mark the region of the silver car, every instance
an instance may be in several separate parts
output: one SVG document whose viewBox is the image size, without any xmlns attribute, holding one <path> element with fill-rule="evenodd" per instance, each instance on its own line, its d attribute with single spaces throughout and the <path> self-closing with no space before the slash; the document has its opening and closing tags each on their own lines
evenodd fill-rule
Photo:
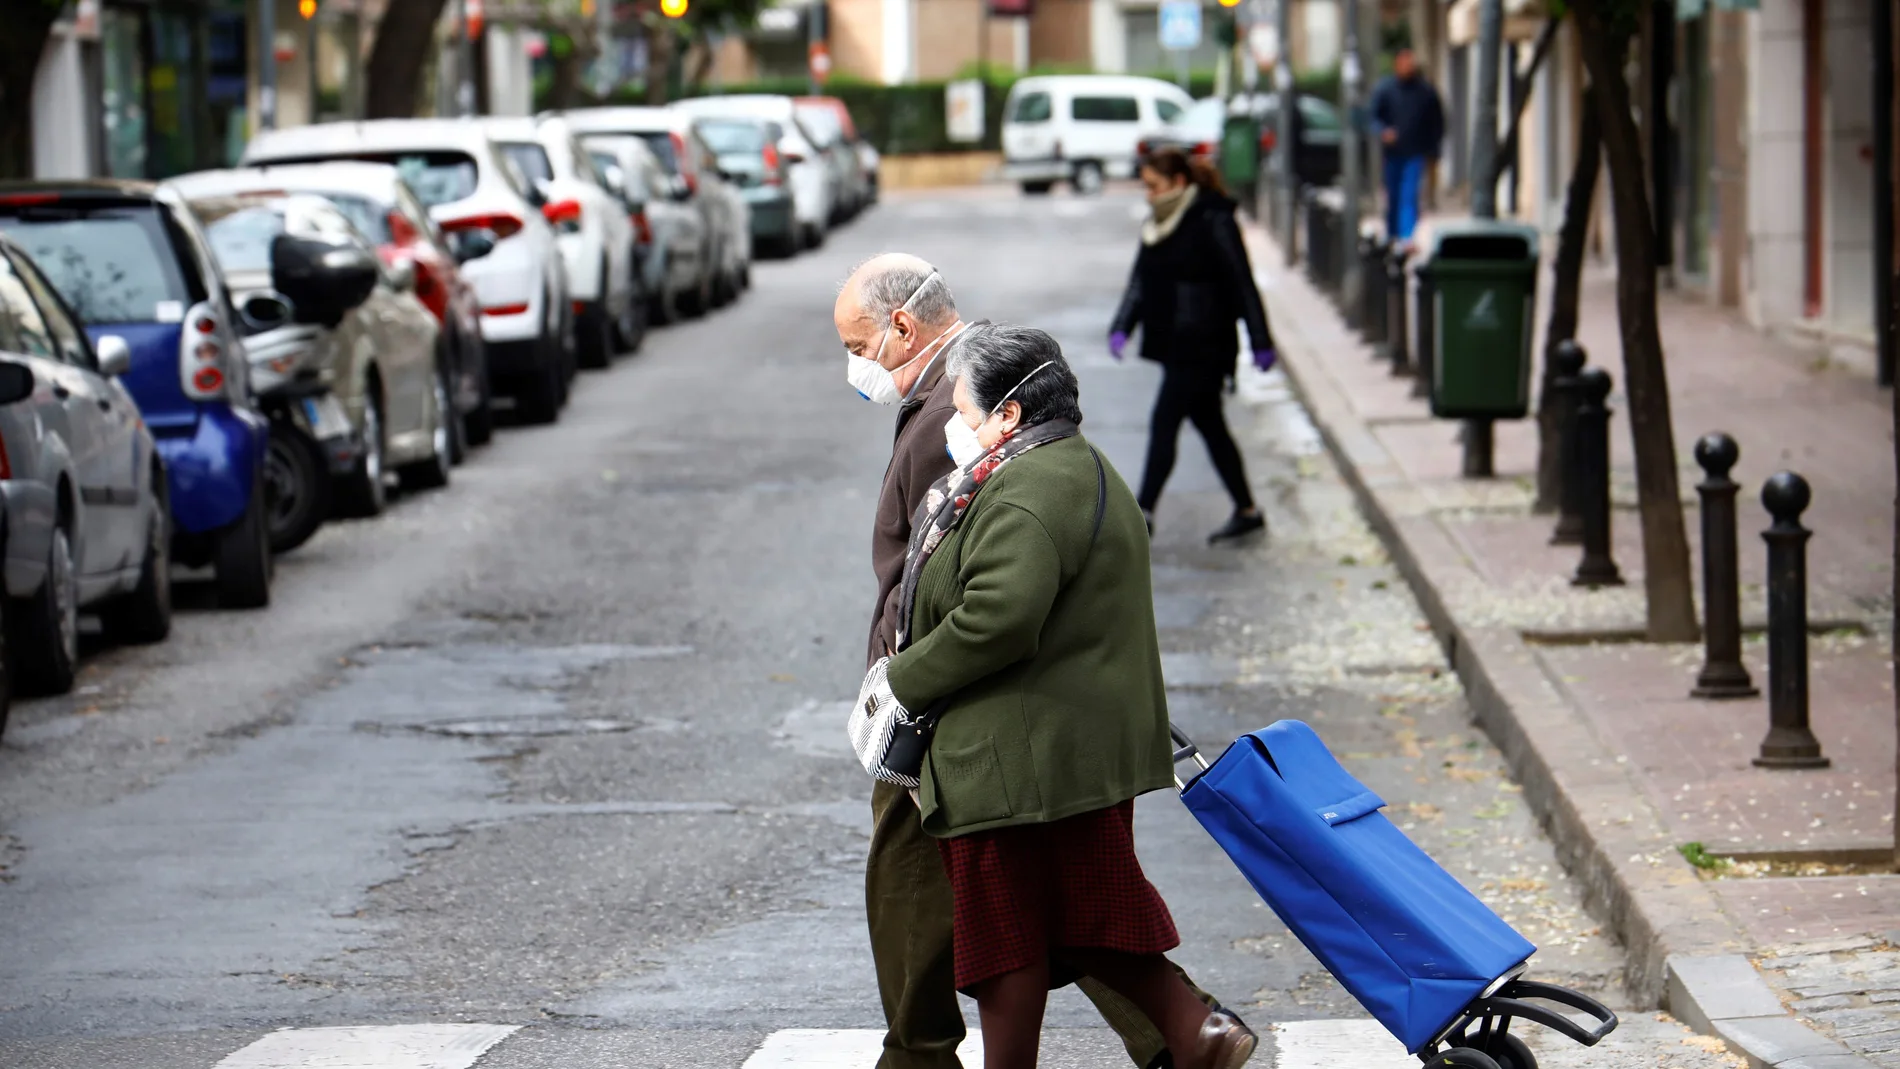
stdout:
<svg viewBox="0 0 1900 1069">
<path fill-rule="evenodd" d="M 318 421 L 331 455 L 337 512 L 363 517 L 380 513 L 387 503 L 387 473 L 395 469 L 407 489 L 425 489 L 447 485 L 453 460 L 451 388 L 438 354 L 440 325 L 414 292 L 413 272 L 383 268 L 374 247 L 326 197 L 272 190 L 270 175 L 245 171 L 201 173 L 173 180 L 203 225 L 222 274 L 237 303 L 248 310 L 272 304 L 254 297 L 276 297 L 282 323 L 249 312 L 247 343 L 256 390 L 270 390 L 275 378 L 313 372 L 328 390 L 326 398 L 335 411 Z M 375 283 L 364 300 L 321 323 L 297 314 L 296 302 L 272 291 L 273 246 L 280 234 L 349 248 L 379 266 Z"/>
<path fill-rule="evenodd" d="M 16 683 L 31 693 L 64 693 L 72 687 L 78 661 L 78 613 L 96 608 L 109 637 L 128 642 L 156 642 L 168 636 L 171 621 L 170 534 L 164 470 L 131 395 L 116 378 L 131 367 L 131 348 L 122 337 L 103 336 L 95 349 L 79 321 L 25 253 L 9 239 L 0 237 L 0 495 L 5 511 L 4 623 L 7 663 Z M 0 724 L 5 720 L 5 692 L 0 687 Z"/>
<path fill-rule="evenodd" d="M 629 134 L 594 134 L 583 137 L 583 144 L 608 183 L 622 199 L 634 223 L 636 256 L 645 290 L 662 319 L 677 318 L 681 298 L 696 291 L 705 272 L 706 220 L 696 205 L 675 195 L 681 183 L 661 162 L 643 138 Z"/>
</svg>

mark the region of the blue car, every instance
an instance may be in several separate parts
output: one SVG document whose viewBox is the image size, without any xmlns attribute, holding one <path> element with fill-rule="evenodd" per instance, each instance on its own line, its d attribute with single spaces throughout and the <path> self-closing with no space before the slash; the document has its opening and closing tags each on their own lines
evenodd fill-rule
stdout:
<svg viewBox="0 0 1900 1069">
<path fill-rule="evenodd" d="M 131 369 L 122 377 L 154 439 L 168 476 L 174 559 L 190 567 L 214 566 L 220 604 L 233 609 L 268 605 L 272 566 L 264 471 L 270 424 L 251 399 L 241 329 L 200 227 L 178 196 L 152 183 L 102 180 L 72 181 L 0 184 L 0 228 L 28 252 L 83 322 L 95 344 L 106 334 L 122 338 L 131 348 Z"/>
</svg>

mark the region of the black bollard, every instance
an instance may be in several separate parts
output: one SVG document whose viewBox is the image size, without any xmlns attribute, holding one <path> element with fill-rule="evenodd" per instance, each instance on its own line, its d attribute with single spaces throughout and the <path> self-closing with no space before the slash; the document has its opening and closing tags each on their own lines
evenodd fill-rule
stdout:
<svg viewBox="0 0 1900 1069">
<path fill-rule="evenodd" d="M 1554 545 L 1581 544 L 1583 530 L 1581 494 L 1583 483 L 1576 473 L 1578 464 L 1575 437 L 1576 412 L 1578 404 L 1578 376 L 1587 361 L 1586 351 L 1573 340 L 1565 339 L 1554 346 L 1547 359 L 1551 362 L 1552 396 L 1559 409 L 1559 469 L 1560 473 L 1559 516 L 1550 541 Z"/>
<path fill-rule="evenodd" d="M 1760 496 L 1773 521 L 1763 534 L 1768 554 L 1768 667 L 1770 728 L 1753 763 L 1760 767 L 1798 769 L 1824 768 L 1831 764 L 1810 728 L 1809 709 L 1805 545 L 1812 533 L 1801 525 L 1799 517 L 1811 502 L 1811 490 L 1803 477 L 1791 472 L 1780 472 L 1768 479 Z"/>
<path fill-rule="evenodd" d="M 1386 278 L 1385 294 L 1387 303 L 1387 352 L 1391 362 L 1393 375 L 1399 376 L 1413 373 L 1409 351 L 1408 294 L 1405 253 L 1401 247 L 1391 246 L 1384 267 Z"/>
<path fill-rule="evenodd" d="M 1418 398 L 1429 398 L 1434 384 L 1434 370 L 1436 355 L 1435 310 L 1435 288 L 1430 261 L 1415 267 L 1413 274 L 1416 281 L 1415 314 L 1415 336 L 1413 351 L 1416 370 L 1411 396 Z"/>
<path fill-rule="evenodd" d="M 1611 375 L 1601 368 L 1587 367 L 1578 374 L 1578 404 L 1575 415 L 1575 437 L 1578 463 L 1574 469 L 1579 479 L 1583 521 L 1583 556 L 1572 579 L 1572 585 L 1591 588 L 1624 584 L 1611 552 L 1612 524 L 1610 481 L 1609 397 L 1612 387 Z"/>
<path fill-rule="evenodd" d="M 1727 434 L 1713 433 L 1698 440 L 1693 454 L 1706 475 L 1697 488 L 1700 497 L 1702 520 L 1705 661 L 1691 696 L 1709 699 L 1746 698 L 1760 694 L 1742 661 L 1736 507 L 1737 485 L 1729 475 L 1739 456 L 1739 447 Z"/>
<path fill-rule="evenodd" d="M 1461 438 L 1463 448 L 1462 463 L 1462 476 L 1468 478 L 1489 478 L 1495 476 L 1494 463 L 1494 422 L 1486 419 L 1473 419 L 1464 421 Z"/>
<path fill-rule="evenodd" d="M 1359 323 L 1362 338 L 1373 350 L 1376 359 L 1387 336 L 1387 243 L 1378 235 L 1362 235 L 1360 241 L 1361 310 Z"/>
</svg>

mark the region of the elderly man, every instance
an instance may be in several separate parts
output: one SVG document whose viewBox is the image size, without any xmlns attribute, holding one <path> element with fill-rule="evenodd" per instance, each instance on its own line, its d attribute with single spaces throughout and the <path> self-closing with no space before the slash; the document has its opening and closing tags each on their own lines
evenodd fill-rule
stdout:
<svg viewBox="0 0 1900 1069">
<path fill-rule="evenodd" d="M 961 320 L 948 284 L 931 264 L 907 254 L 882 254 L 862 263 L 844 283 L 834 307 L 834 323 L 848 354 L 847 382 L 869 400 L 898 406 L 894 448 L 878 500 L 872 553 L 879 598 L 871 624 L 867 664 L 895 651 L 900 587 L 913 514 L 928 488 L 955 467 L 946 450 L 945 425 L 955 413 L 954 384 L 946 380 L 944 353 L 970 325 Z M 867 865 L 867 910 L 873 955 L 889 1031 L 878 1069 L 958 1069 L 956 1049 L 966 1033 L 954 986 L 951 891 L 936 842 L 924 832 L 915 805 L 905 790 L 879 781 L 873 791 L 874 828 Z M 1136 1065 L 1150 1069 L 1171 1065 L 1162 1035 L 1133 1005 L 1090 978 L 1079 984 L 1122 1039 Z M 1218 1002 L 1194 988 L 1211 1007 Z"/>
</svg>

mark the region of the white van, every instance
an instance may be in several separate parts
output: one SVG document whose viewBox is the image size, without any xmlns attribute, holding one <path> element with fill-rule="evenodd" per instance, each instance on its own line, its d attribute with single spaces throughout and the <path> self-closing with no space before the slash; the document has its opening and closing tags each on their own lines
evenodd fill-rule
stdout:
<svg viewBox="0 0 1900 1069">
<path fill-rule="evenodd" d="M 1015 83 L 1005 104 L 1002 134 L 1006 178 L 1019 183 L 1026 194 L 1046 194 L 1057 181 L 1069 181 L 1078 192 L 1095 193 L 1106 177 L 1125 178 L 1135 175 L 1138 140 L 1177 119 L 1193 102 L 1192 96 L 1177 86 L 1154 78 L 1112 75 L 1062 75 L 1023 78 Z"/>
</svg>

